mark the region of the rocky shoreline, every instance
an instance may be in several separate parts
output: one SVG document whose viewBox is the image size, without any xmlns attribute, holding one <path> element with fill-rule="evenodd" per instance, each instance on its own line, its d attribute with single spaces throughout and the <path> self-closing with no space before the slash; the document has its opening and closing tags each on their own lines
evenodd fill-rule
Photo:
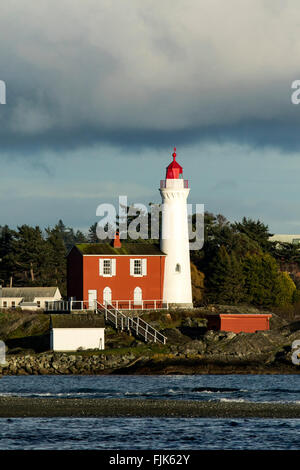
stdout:
<svg viewBox="0 0 300 470">
<path fill-rule="evenodd" d="M 144 355 L 136 357 L 133 353 L 117 356 L 111 356 L 103 354 L 93 354 L 89 355 L 81 354 L 55 353 L 42 353 L 34 355 L 26 355 L 8 356 L 6 365 L 0 368 L 0 375 L 88 375 L 113 374 L 141 374 L 145 375 L 156 374 L 244 374 L 296 374 L 300 373 L 300 368 L 292 363 L 288 358 L 270 361 L 267 355 L 244 357 L 227 357 L 223 355 L 217 355 L 205 356 L 197 354 L 181 355 L 168 354 Z"/>
</svg>

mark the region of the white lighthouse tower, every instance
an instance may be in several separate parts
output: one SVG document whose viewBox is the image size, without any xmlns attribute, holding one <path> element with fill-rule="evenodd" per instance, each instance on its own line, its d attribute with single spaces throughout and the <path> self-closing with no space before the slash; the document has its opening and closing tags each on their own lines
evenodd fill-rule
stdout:
<svg viewBox="0 0 300 470">
<path fill-rule="evenodd" d="M 191 275 L 190 265 L 189 242 L 187 208 L 187 198 L 190 190 L 188 187 L 188 181 L 183 179 L 183 170 L 176 160 L 176 148 L 174 148 L 173 159 L 172 163 L 167 167 L 166 178 L 160 182 L 160 191 L 162 198 L 162 222 L 160 242 L 160 248 L 166 255 L 164 279 L 163 302 L 177 308 L 188 308 L 193 307 L 192 300 Z"/>
</svg>

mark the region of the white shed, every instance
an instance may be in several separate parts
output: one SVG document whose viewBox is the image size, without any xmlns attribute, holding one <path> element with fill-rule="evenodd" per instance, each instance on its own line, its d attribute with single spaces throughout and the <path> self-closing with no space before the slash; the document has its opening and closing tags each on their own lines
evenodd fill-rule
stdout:
<svg viewBox="0 0 300 470">
<path fill-rule="evenodd" d="M 6 309 L 19 307 L 23 310 L 35 310 L 44 309 L 46 302 L 62 300 L 62 297 L 58 287 L 54 286 L 55 287 L 0 287 L 0 308 Z"/>
<path fill-rule="evenodd" d="M 104 337 L 105 326 L 104 325 L 104 318 L 95 315 L 83 314 L 58 314 L 50 316 L 50 349 L 57 351 L 75 351 L 79 349 L 97 349 L 102 350 L 105 348 Z"/>
</svg>

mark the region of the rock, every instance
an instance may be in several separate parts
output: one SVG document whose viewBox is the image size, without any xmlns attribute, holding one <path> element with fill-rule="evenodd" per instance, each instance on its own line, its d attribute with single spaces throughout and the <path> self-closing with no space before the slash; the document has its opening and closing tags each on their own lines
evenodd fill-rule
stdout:
<svg viewBox="0 0 300 470">
<path fill-rule="evenodd" d="M 232 339 L 235 337 L 236 337 L 236 333 L 232 332 L 227 332 L 227 339 L 231 340 Z"/>
</svg>

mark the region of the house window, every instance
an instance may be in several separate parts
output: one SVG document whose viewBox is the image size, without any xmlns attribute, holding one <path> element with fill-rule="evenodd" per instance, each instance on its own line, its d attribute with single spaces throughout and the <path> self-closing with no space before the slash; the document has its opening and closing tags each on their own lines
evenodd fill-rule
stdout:
<svg viewBox="0 0 300 470">
<path fill-rule="evenodd" d="M 3 301 L 3 307 L 5 307 L 6 309 L 7 305 L 7 301 Z"/>
<path fill-rule="evenodd" d="M 103 274 L 106 275 L 110 276 L 111 274 L 112 269 L 112 265 L 111 260 L 106 259 L 104 260 L 103 261 Z"/>
<path fill-rule="evenodd" d="M 147 274 L 147 259 L 130 259 L 130 275 L 133 276 L 137 277 L 146 276 Z"/>
<path fill-rule="evenodd" d="M 142 275 L 142 260 L 140 259 L 135 259 L 134 262 L 134 275 Z"/>
<path fill-rule="evenodd" d="M 100 276 L 109 277 L 115 276 L 116 274 L 116 259 L 100 259 L 99 262 L 99 272 Z"/>
<path fill-rule="evenodd" d="M 41 304 L 41 302 L 39 301 L 37 301 L 37 307 L 40 308 Z"/>
<path fill-rule="evenodd" d="M 15 308 L 15 301 L 12 301 L 12 306 L 11 304 L 12 308 Z"/>
</svg>

